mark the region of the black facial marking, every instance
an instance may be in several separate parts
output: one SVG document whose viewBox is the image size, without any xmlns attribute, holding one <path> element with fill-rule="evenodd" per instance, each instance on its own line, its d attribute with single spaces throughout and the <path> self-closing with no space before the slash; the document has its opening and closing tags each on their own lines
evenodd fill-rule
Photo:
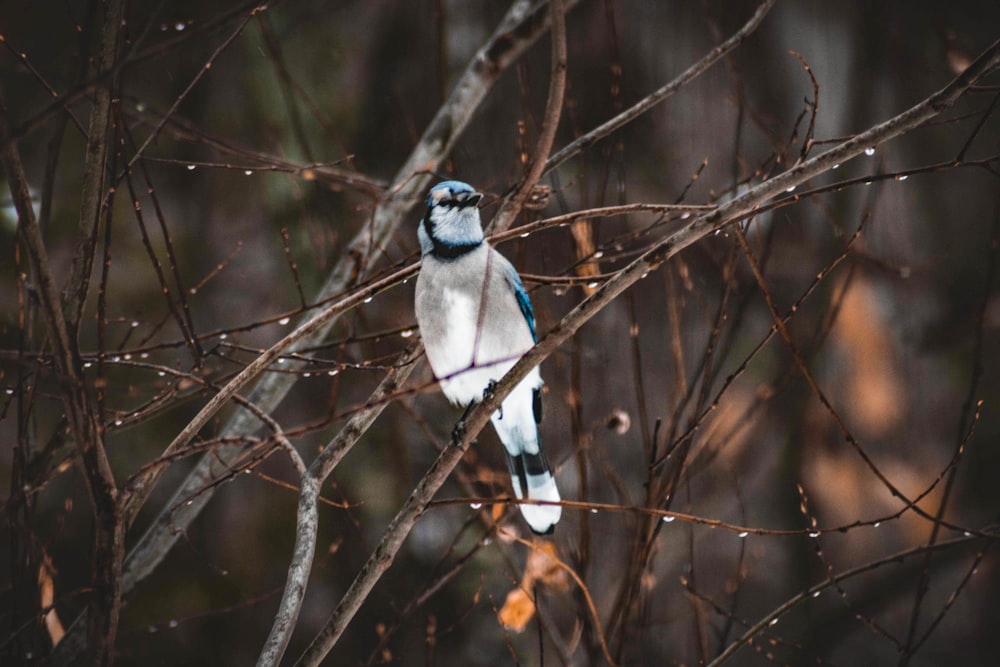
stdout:
<svg viewBox="0 0 1000 667">
<path fill-rule="evenodd" d="M 433 247 L 432 254 L 440 259 L 455 259 L 478 248 L 481 244 L 480 243 L 452 244 L 442 242 L 431 236 Z"/>
</svg>

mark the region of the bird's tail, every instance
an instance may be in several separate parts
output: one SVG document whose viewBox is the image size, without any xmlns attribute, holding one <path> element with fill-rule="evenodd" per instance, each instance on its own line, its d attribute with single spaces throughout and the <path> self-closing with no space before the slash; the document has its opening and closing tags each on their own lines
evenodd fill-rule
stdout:
<svg viewBox="0 0 1000 667">
<path fill-rule="evenodd" d="M 555 480 L 540 444 L 537 423 L 541 418 L 540 387 L 542 382 L 536 373 L 521 382 L 504 401 L 500 409 L 492 415 L 491 421 L 506 452 L 514 491 L 518 499 L 558 502 L 560 497 Z M 550 534 L 561 516 L 562 508 L 558 505 L 540 505 L 523 503 L 519 505 L 523 517 L 533 531 L 538 534 Z"/>
<path fill-rule="evenodd" d="M 539 448 L 536 454 L 523 451 L 515 456 L 507 452 L 507 458 L 512 480 L 512 484 L 516 497 L 536 500 L 558 502 L 560 498 L 555 480 L 543 451 Z M 520 510 L 529 527 L 536 533 L 542 535 L 552 533 L 561 516 L 561 507 L 557 505 L 520 504 Z"/>
</svg>

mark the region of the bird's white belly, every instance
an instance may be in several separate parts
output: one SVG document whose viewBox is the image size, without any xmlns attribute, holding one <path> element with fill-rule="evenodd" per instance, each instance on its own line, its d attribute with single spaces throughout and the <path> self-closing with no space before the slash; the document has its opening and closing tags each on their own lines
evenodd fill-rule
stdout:
<svg viewBox="0 0 1000 667">
<path fill-rule="evenodd" d="M 426 345 L 426 351 L 432 368 L 440 381 L 442 391 L 449 400 L 460 405 L 467 405 L 482 398 L 483 391 L 491 381 L 499 380 L 516 362 L 520 354 L 511 357 L 511 352 L 501 353 L 497 348 L 494 340 L 478 331 L 479 319 L 479 302 L 461 291 L 445 288 L 442 293 L 444 310 L 448 313 L 449 326 L 441 338 Z"/>
</svg>

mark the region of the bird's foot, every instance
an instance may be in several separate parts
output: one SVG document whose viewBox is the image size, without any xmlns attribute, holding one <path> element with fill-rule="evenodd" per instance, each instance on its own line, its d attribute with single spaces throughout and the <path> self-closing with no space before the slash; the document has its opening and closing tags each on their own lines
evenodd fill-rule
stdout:
<svg viewBox="0 0 1000 667">
<path fill-rule="evenodd" d="M 483 400 L 490 400 L 494 395 L 495 389 L 497 385 L 496 381 L 491 379 L 484 389 L 483 392 Z"/>
<path fill-rule="evenodd" d="M 483 391 L 483 400 L 487 401 L 493 398 L 495 394 L 495 389 L 497 385 L 496 381 L 491 379 Z M 503 408 L 502 404 L 497 409 L 498 419 L 503 419 Z"/>
</svg>

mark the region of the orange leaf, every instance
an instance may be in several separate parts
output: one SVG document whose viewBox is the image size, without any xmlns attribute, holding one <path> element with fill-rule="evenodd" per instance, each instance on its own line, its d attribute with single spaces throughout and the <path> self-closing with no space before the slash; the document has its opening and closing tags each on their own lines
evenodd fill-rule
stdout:
<svg viewBox="0 0 1000 667">
<path fill-rule="evenodd" d="M 499 614 L 499 619 L 506 629 L 517 632 L 522 632 L 535 613 L 535 605 L 527 593 L 521 588 L 516 588 L 508 593 L 505 603 Z"/>
</svg>

